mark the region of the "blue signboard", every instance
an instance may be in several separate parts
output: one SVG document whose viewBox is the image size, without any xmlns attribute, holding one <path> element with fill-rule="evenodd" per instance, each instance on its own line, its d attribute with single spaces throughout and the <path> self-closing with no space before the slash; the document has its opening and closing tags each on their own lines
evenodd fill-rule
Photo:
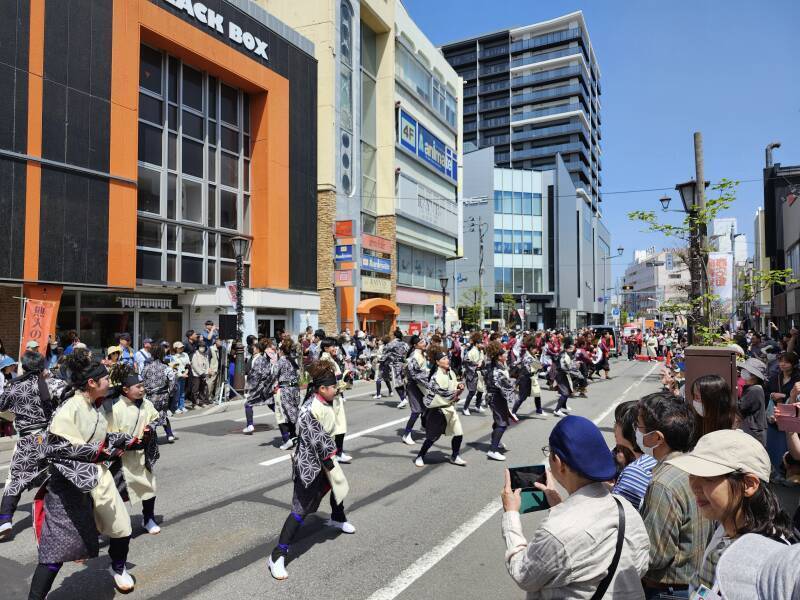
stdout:
<svg viewBox="0 0 800 600">
<path fill-rule="evenodd" d="M 399 143 L 403 148 L 416 155 L 418 159 L 429 165 L 453 182 L 457 182 L 457 156 L 455 150 L 443 142 L 420 123 L 402 109 L 399 109 Z"/>
<path fill-rule="evenodd" d="M 353 245 L 337 245 L 335 248 L 335 261 L 339 262 L 352 261 L 353 259 Z"/>
<path fill-rule="evenodd" d="M 362 270 L 367 270 L 382 273 L 391 274 L 391 259 L 369 255 L 362 255 L 361 260 L 361 266 Z"/>
</svg>

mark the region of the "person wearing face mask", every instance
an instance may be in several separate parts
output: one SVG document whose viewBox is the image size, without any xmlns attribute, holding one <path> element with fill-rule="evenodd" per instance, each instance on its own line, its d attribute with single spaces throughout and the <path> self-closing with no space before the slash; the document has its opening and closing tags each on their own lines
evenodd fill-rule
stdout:
<svg viewBox="0 0 800 600">
<path fill-rule="evenodd" d="M 650 566 L 644 579 L 646 599 L 687 598 L 691 578 L 702 566 L 704 551 L 712 533 L 712 523 L 700 514 L 686 473 L 666 462 L 690 450 L 693 438 L 694 416 L 685 401 L 663 391 L 645 396 L 639 400 L 635 435 L 637 444 L 645 454 L 652 456 L 659 462 L 653 469 L 653 477 L 644 498 L 641 513 L 650 538 Z"/>
<path fill-rule="evenodd" d="M 612 489 L 612 493 L 625 497 L 639 511 L 645 495 L 653 474 L 652 472 L 657 463 L 652 456 L 644 454 L 636 442 L 636 430 L 638 411 L 638 402 L 633 400 L 624 402 L 616 407 L 614 433 L 618 451 L 630 457 L 623 465 Z"/>
<path fill-rule="evenodd" d="M 705 375 L 696 379 L 692 385 L 692 407 L 698 418 L 699 427 L 696 433 L 697 438 L 717 430 L 734 429 L 738 421 L 736 400 L 727 381 L 718 375 Z"/>
<path fill-rule="evenodd" d="M 602 598 L 631 599 L 643 597 L 641 579 L 648 567 L 648 535 L 641 517 L 631 504 L 612 495 L 604 482 L 614 478 L 616 471 L 614 460 L 598 427 L 588 419 L 578 416 L 567 416 L 554 427 L 549 436 L 549 445 L 541 449 L 547 458 L 546 484 L 536 482 L 536 487 L 544 493 L 550 506 L 549 512 L 529 543 L 524 536 L 519 511 L 521 504 L 520 489 L 512 490 L 509 471 L 505 471 L 505 485 L 501 494 L 504 512 L 501 526 L 506 545 L 505 559 L 507 570 L 517 585 L 526 592 L 529 599 L 598 599 Z M 563 487 L 569 495 L 562 499 L 554 483 Z"/>
<path fill-rule="evenodd" d="M 757 358 L 747 358 L 741 369 L 741 375 L 744 382 L 743 392 L 738 402 L 738 409 L 742 419 L 740 429 L 757 439 L 762 445 L 766 445 L 766 432 L 767 426 L 765 397 L 763 385 L 766 378 L 766 365 Z"/>
<path fill-rule="evenodd" d="M 207 352 L 207 348 L 204 341 L 201 340 L 197 342 L 197 351 L 192 355 L 190 364 L 193 384 L 193 393 L 190 397 L 194 408 L 202 407 L 208 404 L 207 391 L 207 375 L 209 368 L 209 362 Z"/>
<path fill-rule="evenodd" d="M 690 586 L 690 596 L 695 592 L 702 598 L 719 596 L 719 585 L 716 580 L 716 568 L 721 556 L 738 537 L 748 533 L 757 533 L 780 542 L 789 543 L 796 541 L 790 518 L 781 508 L 779 500 L 769 488 L 771 465 L 766 449 L 753 438 L 738 430 L 720 430 L 703 436 L 692 451 L 668 460 L 669 464 L 687 473 L 690 485 L 701 514 L 718 525 L 704 553 L 702 567 L 693 575 Z"/>
</svg>

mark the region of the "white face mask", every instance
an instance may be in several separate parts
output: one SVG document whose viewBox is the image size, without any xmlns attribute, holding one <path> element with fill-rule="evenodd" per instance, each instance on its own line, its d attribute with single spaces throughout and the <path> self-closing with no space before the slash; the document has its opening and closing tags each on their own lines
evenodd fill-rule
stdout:
<svg viewBox="0 0 800 600">
<path fill-rule="evenodd" d="M 645 445 L 644 440 L 645 435 L 637 428 L 635 431 L 635 436 L 637 444 L 644 454 L 649 456 L 653 456 L 653 451 L 659 444 L 653 447 L 649 447 Z"/>
<path fill-rule="evenodd" d="M 704 408 L 702 402 L 695 400 L 693 400 L 693 405 L 694 409 L 699 416 L 703 417 L 704 415 Z"/>
</svg>

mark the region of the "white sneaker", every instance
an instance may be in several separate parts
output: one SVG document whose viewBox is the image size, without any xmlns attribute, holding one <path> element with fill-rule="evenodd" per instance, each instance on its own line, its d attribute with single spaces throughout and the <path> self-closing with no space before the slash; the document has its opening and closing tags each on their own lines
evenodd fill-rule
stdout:
<svg viewBox="0 0 800 600">
<path fill-rule="evenodd" d="M 449 462 L 452 464 L 458 466 L 465 466 L 467 465 L 466 461 L 463 460 L 460 455 L 458 455 L 454 458 L 450 457 Z"/>
<path fill-rule="evenodd" d="M 122 593 L 127 593 L 133 590 L 135 584 L 133 579 L 128 572 L 126 568 L 124 568 L 122 573 L 116 573 L 112 568 L 111 570 L 113 577 L 115 587 Z"/>
<path fill-rule="evenodd" d="M 518 423 L 520 420 L 517 415 L 513 412 L 510 412 L 510 418 L 516 423 Z"/>
<path fill-rule="evenodd" d="M 271 574 L 274 579 L 279 580 L 284 580 L 288 578 L 288 574 L 286 570 L 284 565 L 285 561 L 283 556 L 279 557 L 277 561 L 273 561 L 271 555 L 268 561 L 268 567 Z"/>
<path fill-rule="evenodd" d="M 408 401 L 407 399 L 403 399 L 397 406 L 398 409 L 400 409 L 404 408 L 408 406 Z"/>
<path fill-rule="evenodd" d="M 555 410 L 553 413 L 553 415 L 559 417 L 563 417 L 567 416 L 567 413 L 559 409 L 560 410 Z"/>
<path fill-rule="evenodd" d="M 343 452 L 341 455 L 337 456 L 338 462 L 344 464 L 349 464 L 352 460 L 352 456 L 349 455 Z"/>
<path fill-rule="evenodd" d="M 0 541 L 5 541 L 11 537 L 12 531 L 13 526 L 11 522 L 7 522 L 0 525 Z"/>
<path fill-rule="evenodd" d="M 242 431 L 243 434 L 252 434 L 254 431 L 254 426 L 252 425 L 247 425 Z"/>
<path fill-rule="evenodd" d="M 382 398 L 382 394 L 375 394 L 372 398 L 377 400 Z"/>
<path fill-rule="evenodd" d="M 352 534 L 356 532 L 355 528 L 349 521 L 340 522 L 330 519 L 325 522 L 327 526 L 336 528 L 340 529 L 343 533 Z"/>
<path fill-rule="evenodd" d="M 424 459 L 420 456 L 418 456 L 415 460 L 414 462 L 415 466 L 420 468 L 425 466 Z"/>
<path fill-rule="evenodd" d="M 470 416 L 471 413 L 470 412 L 468 408 L 464 408 L 463 407 L 462 412 L 465 416 Z"/>
<path fill-rule="evenodd" d="M 278 447 L 282 450 L 287 450 L 292 449 L 295 443 L 295 438 L 291 438 L 285 442 Z"/>
<path fill-rule="evenodd" d="M 488 458 L 493 460 L 500 461 L 505 461 L 506 457 L 501 453 L 497 451 L 490 450 L 487 454 Z"/>
<path fill-rule="evenodd" d="M 169 435 L 167 439 L 168 443 L 174 443 L 174 442 L 179 439 L 175 436 L 173 435 Z"/>
<path fill-rule="evenodd" d="M 477 409 L 479 413 L 485 413 L 486 411 L 485 407 L 483 406 L 481 406 Z"/>
<path fill-rule="evenodd" d="M 160 533 L 161 529 L 153 519 L 150 519 L 146 521 L 143 520 L 143 527 L 147 532 L 149 534 L 155 535 Z"/>
<path fill-rule="evenodd" d="M 168 410 L 167 413 L 169 417 L 175 416 L 173 415 L 176 414 L 172 412 L 174 411 Z"/>
<path fill-rule="evenodd" d="M 402 437 L 403 444 L 404 443 L 408 445 L 415 445 L 415 442 L 412 437 L 410 433 L 409 433 Z"/>
</svg>

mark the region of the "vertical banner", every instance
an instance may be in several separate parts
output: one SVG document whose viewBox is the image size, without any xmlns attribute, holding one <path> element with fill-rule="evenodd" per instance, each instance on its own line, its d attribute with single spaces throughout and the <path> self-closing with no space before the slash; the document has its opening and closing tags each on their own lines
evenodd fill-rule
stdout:
<svg viewBox="0 0 800 600">
<path fill-rule="evenodd" d="M 55 311 L 57 303 L 53 302 L 33 299 L 27 299 L 25 306 L 24 324 L 20 344 L 20 357 L 24 353 L 27 343 L 32 340 L 36 341 L 39 345 L 39 352 L 44 354 L 46 348 L 49 341 L 49 335 L 53 321 L 55 317 Z"/>
<path fill-rule="evenodd" d="M 236 281 L 225 281 L 224 284 L 228 292 L 231 303 L 234 310 L 236 310 L 237 306 L 237 285 Z"/>
<path fill-rule="evenodd" d="M 722 305 L 724 313 L 728 314 L 732 311 L 733 299 L 733 265 L 732 254 L 724 252 L 713 252 L 709 254 L 707 272 L 708 272 L 709 290 L 712 295 L 718 296 L 719 301 Z"/>
</svg>

